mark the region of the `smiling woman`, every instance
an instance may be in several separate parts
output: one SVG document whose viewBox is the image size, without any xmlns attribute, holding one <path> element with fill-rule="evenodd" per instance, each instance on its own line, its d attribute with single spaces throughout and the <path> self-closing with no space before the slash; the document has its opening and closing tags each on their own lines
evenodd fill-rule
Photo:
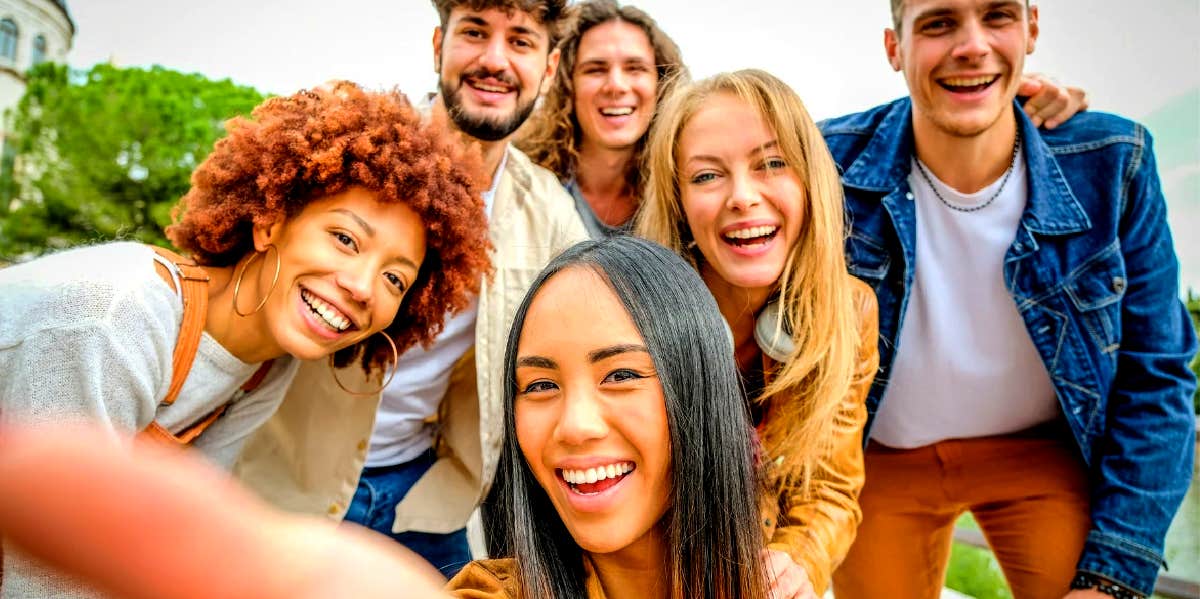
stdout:
<svg viewBox="0 0 1200 599">
<path fill-rule="evenodd" d="M 434 338 L 446 315 L 465 308 L 488 267 L 486 223 L 479 194 L 478 157 L 466 154 L 441 124 L 425 124 L 399 92 L 373 93 L 343 82 L 266 101 L 249 118 L 230 121 L 227 135 L 192 176 L 193 185 L 176 210 L 177 221 L 166 233 L 191 259 L 132 243 L 115 243 L 72 249 L 0 271 L 0 414 L 0 424 L 52 424 L 81 419 L 101 423 L 118 436 L 144 435 L 172 445 L 190 445 L 219 465 L 229 468 L 247 437 L 277 409 L 296 370 L 297 361 L 330 357 L 336 367 L 357 363 L 377 380 L 403 349 Z M 0 597 L 69 596 L 84 591 L 6 550 Z"/>
<path fill-rule="evenodd" d="M 515 318 L 506 355 L 506 434 L 496 481 L 487 508 L 492 555 L 517 557 L 472 563 L 448 585 L 464 597 L 607 597 L 692 598 L 765 597 L 766 588 L 755 502 L 756 482 L 748 413 L 739 388 L 729 337 L 715 302 L 693 269 L 663 247 L 628 236 L 577 245 L 553 261 L 533 284 Z"/>
</svg>

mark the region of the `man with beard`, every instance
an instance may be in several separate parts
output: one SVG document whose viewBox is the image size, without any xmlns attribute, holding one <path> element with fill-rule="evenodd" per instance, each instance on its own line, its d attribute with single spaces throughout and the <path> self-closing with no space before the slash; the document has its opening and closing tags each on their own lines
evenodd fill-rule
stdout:
<svg viewBox="0 0 1200 599">
<path fill-rule="evenodd" d="M 859 499 L 864 516 L 855 542 L 833 579 L 837 598 L 933 599 L 941 592 L 955 521 L 970 510 L 992 546 L 1015 597 L 1039 599 L 1134 598 L 1151 594 L 1163 556 L 1164 536 L 1190 482 L 1194 452 L 1193 376 L 1188 367 L 1197 345 L 1192 323 L 1178 296 L 1178 268 L 1149 134 L 1143 126 L 1113 115 L 1085 111 L 1050 131 L 1041 129 L 1014 102 L 1026 58 L 1038 37 L 1038 7 L 1023 0 L 891 0 L 894 27 L 884 34 L 888 60 L 906 78 L 910 97 L 826 123 L 822 131 L 841 170 L 851 231 L 846 244 L 850 270 L 874 288 L 879 305 L 880 369 L 867 400 L 865 484 Z"/>
<path fill-rule="evenodd" d="M 540 94 L 552 83 L 559 56 L 556 48 L 566 0 L 432 0 L 441 20 L 433 35 L 434 65 L 440 85 L 431 110 L 481 147 L 490 188 L 483 193 L 494 251 L 494 274 L 472 307 L 451 318 L 430 348 L 413 348 L 401 356 L 378 404 L 340 388 L 356 378 L 351 368 L 338 371 L 339 384 L 320 369 L 302 372 L 291 393 L 313 398 L 287 404 L 247 447 L 237 471 L 243 480 L 266 498 L 288 509 L 347 519 L 387 535 L 426 558 L 449 577 L 471 560 L 465 525 L 492 480 L 503 432 L 500 366 L 503 361 L 508 325 L 526 290 L 542 267 L 560 250 L 588 236 L 572 202 L 554 175 L 534 164 L 508 141 L 533 110 Z M 361 386 L 379 399 L 378 380 Z"/>
</svg>

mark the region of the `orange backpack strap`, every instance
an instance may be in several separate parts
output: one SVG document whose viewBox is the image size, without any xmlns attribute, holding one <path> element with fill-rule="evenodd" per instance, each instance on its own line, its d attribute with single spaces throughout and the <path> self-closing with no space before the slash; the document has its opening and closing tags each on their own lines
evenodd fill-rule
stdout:
<svg viewBox="0 0 1200 599">
<path fill-rule="evenodd" d="M 201 267 L 169 250 L 155 246 L 151 247 L 160 259 L 155 260 L 156 270 L 160 277 L 177 291 L 182 299 L 183 311 L 181 327 L 173 353 L 172 378 L 167 392 L 159 405 L 170 405 L 175 401 L 187 377 L 195 358 L 206 319 L 208 296 L 207 291 L 208 275 Z M 171 433 L 156 421 L 152 421 L 138 436 L 169 445 L 188 444 L 200 433 L 193 434 L 185 441 Z M 223 406 L 213 413 L 218 416 L 225 410 Z M 210 414 L 211 420 L 217 419 Z"/>
<path fill-rule="evenodd" d="M 166 395 L 159 405 L 170 405 L 175 401 L 192 367 L 204 327 L 208 301 L 207 286 L 209 278 L 206 272 L 193 262 L 161 247 L 153 247 L 154 251 L 164 260 L 156 260 L 159 275 L 178 289 L 183 301 L 183 317 L 179 336 L 173 353 L 173 376 Z M 274 360 L 266 360 L 241 388 L 234 398 L 214 410 L 201 420 L 175 435 L 156 421 L 152 421 L 138 436 L 172 446 L 185 446 L 190 444 L 223 415 L 230 405 L 258 387 L 268 374 Z"/>
<path fill-rule="evenodd" d="M 154 251 L 173 267 L 173 271 L 162 262 L 158 262 L 158 272 L 169 284 L 178 281 L 178 291 L 183 301 L 183 318 L 173 357 L 173 376 L 166 395 L 160 403 L 168 406 L 174 402 L 186 379 L 195 358 L 206 319 L 208 298 L 207 287 L 209 280 L 207 272 L 194 263 L 165 248 L 153 247 Z"/>
</svg>

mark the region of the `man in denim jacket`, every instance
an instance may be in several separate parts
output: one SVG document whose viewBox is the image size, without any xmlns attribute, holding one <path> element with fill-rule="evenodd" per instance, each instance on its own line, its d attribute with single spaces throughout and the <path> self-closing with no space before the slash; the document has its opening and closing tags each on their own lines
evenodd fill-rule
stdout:
<svg viewBox="0 0 1200 599">
<path fill-rule="evenodd" d="M 1023 0 L 892 0 L 895 27 L 884 34 L 889 62 L 906 77 L 911 97 L 823 124 L 825 137 L 842 172 L 851 232 L 846 246 L 851 271 L 873 287 L 879 299 L 881 368 L 868 400 L 866 483 L 861 496 L 864 517 L 855 545 L 834 578 L 837 598 L 936 598 L 943 582 L 954 521 L 971 510 L 992 545 L 1016 598 L 1076 599 L 1150 595 L 1162 560 L 1164 536 L 1190 482 L 1195 438 L 1191 399 L 1196 383 L 1188 367 L 1197 345 L 1188 314 L 1178 298 L 1178 268 L 1148 132 L 1140 125 L 1106 113 L 1082 113 L 1056 129 L 1042 132 L 1014 103 L 1019 77 L 1038 35 L 1037 9 Z"/>
</svg>

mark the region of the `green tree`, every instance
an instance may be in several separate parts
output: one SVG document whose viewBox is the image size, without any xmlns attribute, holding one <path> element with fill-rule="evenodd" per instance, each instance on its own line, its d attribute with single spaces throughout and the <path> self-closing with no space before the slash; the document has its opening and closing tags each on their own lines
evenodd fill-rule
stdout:
<svg viewBox="0 0 1200 599">
<path fill-rule="evenodd" d="M 265 97 L 256 90 L 224 80 L 212 81 L 199 74 L 185 74 L 157 66 L 147 69 L 97 65 L 88 71 L 73 71 L 66 66 L 46 63 L 28 72 L 26 93 L 12 114 L 2 164 L 7 167 L 0 183 L 0 263 L 75 244 L 119 238 L 166 245 L 163 229 L 170 221 L 170 209 L 187 190 L 191 171 L 203 160 L 223 131 L 223 122 L 235 115 L 246 114 Z"/>
</svg>

